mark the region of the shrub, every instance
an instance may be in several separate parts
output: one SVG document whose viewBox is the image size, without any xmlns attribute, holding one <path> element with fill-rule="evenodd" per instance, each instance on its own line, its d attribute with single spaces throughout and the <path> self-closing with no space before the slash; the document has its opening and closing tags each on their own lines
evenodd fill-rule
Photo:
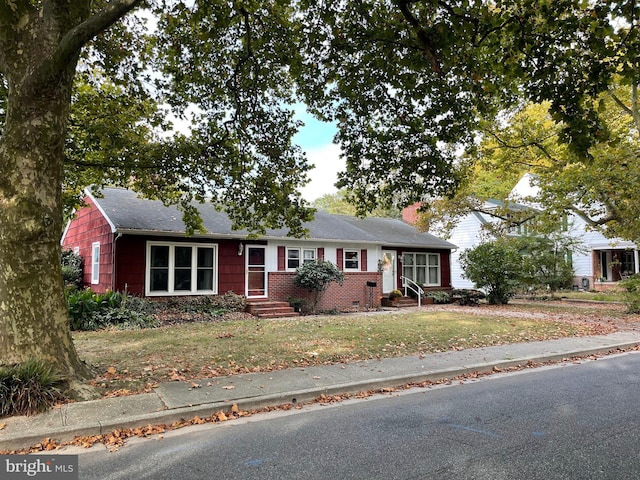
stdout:
<svg viewBox="0 0 640 480">
<path fill-rule="evenodd" d="M 455 289 L 451 291 L 451 297 L 458 297 L 458 303 L 461 305 L 478 305 L 480 300 L 485 298 L 486 296 L 484 293 L 478 290 L 470 289 Z"/>
<path fill-rule="evenodd" d="M 154 308 L 149 301 L 118 292 L 109 291 L 103 294 L 94 292 L 89 289 L 83 290 L 72 290 L 66 292 L 67 305 L 71 319 L 71 330 L 96 330 L 114 326 L 122 329 L 127 328 L 144 328 L 155 327 L 159 323 L 150 315 Z"/>
<path fill-rule="evenodd" d="M 58 387 L 62 380 L 52 371 L 51 367 L 43 362 L 30 359 L 26 363 L 13 366 L 0 368 L 0 416 L 17 415 L 32 415 L 44 411 L 64 398 Z"/>
<path fill-rule="evenodd" d="M 342 285 L 344 280 L 344 273 L 338 269 L 336 265 L 328 261 L 322 260 L 307 263 L 297 269 L 294 279 L 294 285 L 305 289 L 314 294 L 312 306 L 312 311 L 314 313 L 321 294 L 327 289 L 330 283 L 336 282 Z"/>
<path fill-rule="evenodd" d="M 246 299 L 243 295 L 238 295 L 230 291 L 222 295 L 212 295 L 189 297 L 173 297 L 158 303 L 161 308 L 163 307 L 170 311 L 177 311 L 183 313 L 197 313 L 215 316 L 220 316 L 228 312 L 232 312 L 243 311 L 246 306 Z"/>
<path fill-rule="evenodd" d="M 83 260 L 81 256 L 68 249 L 62 251 L 61 262 L 63 281 L 66 287 L 82 288 L 83 282 Z"/>
<path fill-rule="evenodd" d="M 522 256 L 512 242 L 502 239 L 481 244 L 472 249 L 465 250 L 460 257 L 460 263 L 463 270 L 463 276 L 474 282 L 475 286 L 486 291 L 488 302 L 492 304 L 506 304 L 515 293 L 520 285 L 522 266 Z"/>
<path fill-rule="evenodd" d="M 640 313 L 640 274 L 635 274 L 627 279 L 621 282 L 621 283 L 624 288 L 624 300 L 627 306 L 628 313 Z"/>
<path fill-rule="evenodd" d="M 451 303 L 451 296 L 448 292 L 444 291 L 430 291 L 426 293 L 426 297 L 432 298 L 434 300 L 434 304 L 446 304 Z"/>
<path fill-rule="evenodd" d="M 390 300 L 391 299 L 394 299 L 403 297 L 403 293 L 400 290 L 396 289 L 390 292 L 388 296 Z"/>
</svg>

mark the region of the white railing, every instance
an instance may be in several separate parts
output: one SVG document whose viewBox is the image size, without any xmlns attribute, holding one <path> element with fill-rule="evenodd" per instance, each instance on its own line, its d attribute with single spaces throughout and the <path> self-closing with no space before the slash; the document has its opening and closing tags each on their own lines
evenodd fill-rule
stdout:
<svg viewBox="0 0 640 480">
<path fill-rule="evenodd" d="M 421 298 L 425 293 L 423 289 L 417 283 L 410 279 L 404 276 L 401 276 L 402 284 L 404 291 L 404 295 L 407 296 L 407 291 L 410 290 L 417 295 L 418 302 L 418 306 L 421 307 Z"/>
</svg>

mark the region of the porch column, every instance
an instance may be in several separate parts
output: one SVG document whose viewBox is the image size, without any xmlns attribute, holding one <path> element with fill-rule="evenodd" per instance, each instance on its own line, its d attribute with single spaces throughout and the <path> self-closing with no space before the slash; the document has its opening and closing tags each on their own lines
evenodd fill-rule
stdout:
<svg viewBox="0 0 640 480">
<path fill-rule="evenodd" d="M 638 249 L 634 249 L 634 273 L 638 273 L 639 271 L 639 254 Z"/>
</svg>

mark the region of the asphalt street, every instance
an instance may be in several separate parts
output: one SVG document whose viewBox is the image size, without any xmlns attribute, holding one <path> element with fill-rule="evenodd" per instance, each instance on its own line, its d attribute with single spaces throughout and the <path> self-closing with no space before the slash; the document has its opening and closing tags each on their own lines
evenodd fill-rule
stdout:
<svg viewBox="0 0 640 480">
<path fill-rule="evenodd" d="M 430 479 L 636 479 L 640 470 L 640 353 L 628 353 L 580 363 L 493 376 L 444 388 L 418 389 L 406 394 L 304 409 L 292 413 L 251 417 L 244 421 L 189 428 L 160 437 L 132 442 L 113 454 L 98 446 L 79 455 L 80 478 L 88 480 L 160 479 L 185 480 L 210 479 Z"/>
</svg>

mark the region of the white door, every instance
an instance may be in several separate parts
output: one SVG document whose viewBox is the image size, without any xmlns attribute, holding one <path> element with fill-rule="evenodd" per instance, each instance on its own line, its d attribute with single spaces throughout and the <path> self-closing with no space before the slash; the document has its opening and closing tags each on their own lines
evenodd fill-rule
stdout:
<svg viewBox="0 0 640 480">
<path fill-rule="evenodd" d="M 246 295 L 248 298 L 255 297 L 266 297 L 267 293 L 267 281 L 265 261 L 265 247 L 261 246 L 247 246 L 246 263 Z"/>
<path fill-rule="evenodd" d="M 382 287 L 383 293 L 388 293 L 397 288 L 397 251 L 387 250 L 383 250 L 381 262 L 382 266 L 383 288 Z"/>
</svg>

